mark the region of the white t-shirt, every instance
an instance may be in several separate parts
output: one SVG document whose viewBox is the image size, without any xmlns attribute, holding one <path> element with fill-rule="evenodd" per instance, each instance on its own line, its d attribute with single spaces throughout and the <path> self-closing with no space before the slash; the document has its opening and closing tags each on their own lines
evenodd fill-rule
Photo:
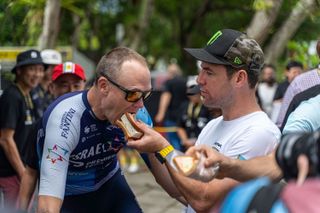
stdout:
<svg viewBox="0 0 320 213">
<path fill-rule="evenodd" d="M 196 145 L 205 144 L 216 149 L 221 153 L 231 158 L 248 159 L 255 157 L 269 154 L 276 146 L 279 142 L 281 137 L 280 129 L 272 122 L 264 112 L 258 111 L 230 121 L 224 121 L 222 116 L 212 120 L 206 125 L 200 134 L 196 143 Z M 188 206 L 187 213 L 196 212 L 189 206 Z"/>
</svg>

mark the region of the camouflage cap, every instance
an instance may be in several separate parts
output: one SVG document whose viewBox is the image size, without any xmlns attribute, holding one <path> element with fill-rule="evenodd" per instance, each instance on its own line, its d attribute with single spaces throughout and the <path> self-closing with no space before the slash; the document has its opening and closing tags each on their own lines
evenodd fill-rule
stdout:
<svg viewBox="0 0 320 213">
<path fill-rule="evenodd" d="M 235 30 L 229 29 L 223 29 L 223 30 L 216 32 L 209 40 L 204 48 L 185 48 L 186 51 L 198 60 L 214 64 L 229 65 L 236 68 L 241 68 L 246 67 L 250 71 L 259 72 L 264 64 L 264 55 L 262 50 L 258 43 L 253 39 L 249 38 L 246 34 Z"/>
</svg>

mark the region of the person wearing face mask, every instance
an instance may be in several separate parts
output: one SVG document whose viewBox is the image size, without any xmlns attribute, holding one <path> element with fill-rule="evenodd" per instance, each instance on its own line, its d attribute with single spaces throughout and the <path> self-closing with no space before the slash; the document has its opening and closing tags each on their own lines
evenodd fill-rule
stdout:
<svg viewBox="0 0 320 213">
<path fill-rule="evenodd" d="M 42 121 L 42 125 L 38 130 L 37 149 L 40 154 L 40 176 L 38 212 L 142 212 L 120 169 L 116 154 L 124 145 L 126 141 L 123 131 L 114 124 L 125 112 L 135 113 L 144 106 L 144 101 L 151 93 L 151 76 L 145 58 L 133 50 L 125 47 L 118 47 L 105 54 L 101 59 L 96 69 L 96 79 L 93 86 L 88 90 L 66 94 L 53 102 L 45 113 Z"/>
</svg>

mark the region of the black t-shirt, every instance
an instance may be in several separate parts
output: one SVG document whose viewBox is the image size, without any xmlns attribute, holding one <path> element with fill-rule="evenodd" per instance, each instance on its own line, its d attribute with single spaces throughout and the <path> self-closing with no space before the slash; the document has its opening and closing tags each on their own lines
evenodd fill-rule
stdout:
<svg viewBox="0 0 320 213">
<path fill-rule="evenodd" d="M 30 132 L 28 138 L 27 137 L 27 142 L 28 146 L 26 152 L 26 157 L 25 161 L 26 165 L 30 167 L 35 170 L 39 170 L 39 159 L 37 153 L 37 138 L 38 130 L 39 126 L 41 126 L 42 119 L 41 119 L 39 120 L 38 120 Z"/>
<path fill-rule="evenodd" d="M 36 120 L 42 118 L 43 114 L 47 108 L 53 100 L 53 96 L 42 88 L 39 84 L 38 86 L 31 91 L 31 96 L 35 106 Z"/>
<path fill-rule="evenodd" d="M 172 96 L 166 113 L 166 119 L 172 121 L 176 122 L 178 119 L 180 113 L 179 112 L 179 107 L 180 109 L 182 103 L 188 100 L 186 94 L 186 79 L 182 77 L 176 77 L 172 79 L 167 80 L 165 84 L 164 91 L 170 92 L 171 96 Z"/>
<path fill-rule="evenodd" d="M 34 113 L 32 107 L 28 107 L 25 98 L 16 85 L 12 85 L 6 89 L 0 99 L 0 129 L 14 129 L 14 139 L 22 161 L 25 162 L 25 157 L 27 146 L 28 146 L 26 142 L 29 133 L 33 126 L 35 120 Z M 2 148 L 0 148 L 0 176 L 3 177 L 15 175 L 16 173 L 14 169 L 9 162 Z"/>
<path fill-rule="evenodd" d="M 177 126 L 185 129 L 187 134 L 188 138 L 197 138 L 204 127 L 212 118 L 212 117 L 209 111 L 205 106 L 201 105 L 195 105 L 189 102 L 184 102 L 180 109 L 181 114 L 177 123 Z"/>
</svg>

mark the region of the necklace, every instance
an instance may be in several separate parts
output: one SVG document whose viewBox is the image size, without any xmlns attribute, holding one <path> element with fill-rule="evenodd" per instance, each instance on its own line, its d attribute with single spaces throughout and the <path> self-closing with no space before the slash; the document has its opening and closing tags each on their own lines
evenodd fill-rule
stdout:
<svg viewBox="0 0 320 213">
<path fill-rule="evenodd" d="M 198 104 L 194 105 L 191 101 L 188 105 L 188 108 L 187 113 L 189 118 L 197 118 L 199 115 L 202 105 L 203 104 Z M 194 108 L 195 106 L 195 110 Z"/>
<path fill-rule="evenodd" d="M 35 119 L 32 113 L 32 112 L 34 108 L 34 106 L 31 98 L 30 93 L 26 93 L 24 92 L 19 84 L 16 84 L 16 85 L 20 92 L 24 97 L 24 100 L 27 108 L 25 112 L 26 113 L 25 124 L 26 125 L 30 125 L 34 123 Z"/>
</svg>

